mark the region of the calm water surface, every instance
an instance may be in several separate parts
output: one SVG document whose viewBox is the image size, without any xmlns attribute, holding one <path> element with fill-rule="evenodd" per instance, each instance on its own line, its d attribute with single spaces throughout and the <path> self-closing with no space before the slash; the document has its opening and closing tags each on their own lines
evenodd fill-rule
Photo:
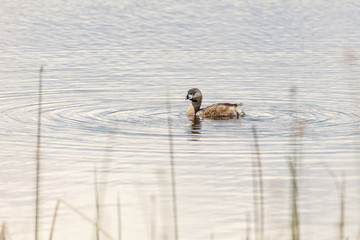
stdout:
<svg viewBox="0 0 360 240">
<path fill-rule="evenodd" d="M 360 4 L 356 1 L 259 1 L 255 3 L 244 1 L 140 1 L 136 0 L 116 1 L 34 1 L 2 1 L 0 9 L 0 52 L 1 110 L 0 220 L 7 222 L 14 239 L 32 239 L 34 230 L 35 153 L 36 149 L 38 72 L 40 64 L 44 66 L 42 129 L 41 218 L 41 238 L 47 240 L 56 199 L 64 199 L 91 218 L 95 218 L 94 171 L 96 167 L 103 216 L 101 225 L 116 238 L 117 234 L 117 199 L 120 195 L 123 239 L 173 239 L 172 208 L 171 200 L 167 101 L 167 90 L 170 97 L 176 171 L 179 232 L 180 239 L 245 239 L 248 219 L 253 233 L 254 226 L 252 162 L 255 157 L 252 125 L 257 127 L 264 176 L 265 236 L 269 239 L 289 239 L 290 195 L 288 160 L 294 135 L 294 121 L 298 121 L 303 130 L 299 135 L 299 206 L 302 239 L 338 239 L 339 207 L 339 185 L 342 174 L 346 177 L 345 236 L 355 240 L 359 232 L 359 127 L 360 123 L 359 102 Z M 219 102 L 244 102 L 245 119 L 224 121 L 204 120 L 194 126 L 184 115 L 189 103 L 185 101 L 186 91 L 193 87 L 201 88 L 204 96 L 203 105 Z M 95 239 L 93 227 L 63 205 L 59 212 L 54 239 Z M 296 95 L 290 93 L 290 88 L 296 88 Z"/>
</svg>

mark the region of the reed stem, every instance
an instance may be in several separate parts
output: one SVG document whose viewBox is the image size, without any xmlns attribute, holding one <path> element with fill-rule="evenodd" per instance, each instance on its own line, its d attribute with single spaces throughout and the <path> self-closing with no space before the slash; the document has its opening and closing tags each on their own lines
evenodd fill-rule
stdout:
<svg viewBox="0 0 360 240">
<path fill-rule="evenodd" d="M 117 212 L 118 218 L 117 216 L 118 222 L 118 240 L 122 240 L 122 224 L 121 219 L 122 221 L 121 216 L 121 206 L 120 197 L 120 193 L 118 193 L 117 202 Z"/>
<path fill-rule="evenodd" d="M 298 208 L 298 183 L 297 178 L 298 172 L 298 136 L 301 134 L 298 128 L 300 127 L 298 120 L 297 112 L 296 93 L 297 90 L 295 86 L 290 89 L 290 95 L 292 102 L 294 113 L 293 132 L 293 136 L 292 143 L 289 145 L 292 147 L 290 151 L 290 155 L 288 159 L 288 163 L 290 174 L 290 178 L 291 196 L 290 200 L 291 216 L 291 232 L 292 240 L 300 240 L 300 226 Z"/>
<path fill-rule="evenodd" d="M 290 159 L 288 163 L 289 164 L 289 168 L 291 176 L 291 204 L 290 202 L 291 208 L 291 219 L 292 239 L 295 240 L 299 240 L 300 238 L 299 225 L 298 205 L 297 195 L 298 195 L 297 177 L 297 173 L 296 166 Z"/>
<path fill-rule="evenodd" d="M 346 188 L 346 184 L 345 173 L 344 175 L 343 173 L 341 182 L 342 180 L 341 186 L 339 191 L 340 205 L 340 212 L 339 229 L 339 240 L 343 240 L 345 239 L 344 237 L 345 219 L 345 198 Z"/>
<path fill-rule="evenodd" d="M 345 204 L 346 184 L 346 177 L 345 173 L 342 174 L 341 183 L 338 182 L 340 182 L 337 177 L 335 173 L 324 163 L 323 164 L 325 168 L 329 174 L 333 179 L 337 192 L 338 193 L 340 214 L 339 219 L 339 240 L 344 240 L 345 218 Z M 360 234 L 358 234 L 357 239 L 360 239 Z"/>
<path fill-rule="evenodd" d="M 94 221 L 90 218 L 88 217 L 79 210 L 64 200 L 60 199 L 58 199 L 54 214 L 52 223 L 50 236 L 49 240 L 52 240 L 53 238 L 53 233 L 55 230 L 55 225 L 59 209 L 60 209 L 60 205 L 61 203 L 78 215 L 82 217 L 84 220 L 88 222 L 92 225 L 107 238 L 111 240 L 115 240 L 108 232 L 101 227 Z"/>
<path fill-rule="evenodd" d="M 49 240 L 52 240 L 54 232 L 55 225 L 56 221 L 59 208 L 61 202 L 59 199 L 56 204 L 55 211 L 54 213 L 51 227 Z"/>
<path fill-rule="evenodd" d="M 151 224 L 150 222 L 151 228 L 151 238 L 149 239 L 154 240 L 156 239 L 156 223 L 157 225 L 156 220 L 156 199 L 154 195 L 151 195 Z"/>
<path fill-rule="evenodd" d="M 246 219 L 247 224 L 246 225 L 246 238 L 244 239 L 249 240 L 250 240 L 251 231 L 251 227 L 250 220 L 251 222 L 250 218 L 250 214 L 248 212 Z"/>
<path fill-rule="evenodd" d="M 95 193 L 96 211 L 96 222 L 100 227 L 100 217 L 101 219 L 100 212 L 100 206 L 99 193 L 97 177 L 97 171 L 95 167 L 94 169 L 94 181 Z M 96 239 L 99 240 L 100 240 L 100 237 L 98 228 L 96 228 Z"/>
<path fill-rule="evenodd" d="M 264 217 L 265 219 L 264 212 L 264 196 L 263 183 L 262 164 L 261 160 L 260 151 L 257 134 L 256 128 L 253 124 L 252 128 L 252 132 L 253 134 L 255 151 L 257 159 L 257 172 L 256 172 L 258 184 L 259 190 L 258 188 L 260 199 L 260 218 L 259 216 L 260 224 L 260 239 L 263 240 L 264 238 Z"/>
<path fill-rule="evenodd" d="M 35 240 L 38 240 L 39 236 L 38 237 L 39 227 L 39 218 L 40 212 L 39 214 L 40 208 L 39 210 L 40 204 L 40 176 L 41 170 L 40 157 L 41 151 L 40 153 L 41 147 L 41 124 L 42 102 L 42 74 L 44 69 L 41 65 L 39 72 L 38 93 L 38 109 L 37 130 L 37 137 L 36 158 L 36 179 L 35 208 Z"/>
<path fill-rule="evenodd" d="M 260 227 L 259 214 L 259 206 L 258 208 L 259 203 L 258 188 L 257 174 L 256 167 L 256 163 L 255 158 L 254 160 L 252 156 L 252 177 L 253 193 L 253 197 L 254 221 L 254 225 L 255 223 L 254 229 L 255 239 L 258 240 L 259 240 Z"/>
<path fill-rule="evenodd" d="M 6 222 L 3 222 L 1 227 L 0 236 L 0 240 L 12 240 L 12 238 L 7 227 L 7 226 Z"/>
<path fill-rule="evenodd" d="M 177 210 L 177 204 L 176 189 L 175 168 L 174 154 L 173 143 L 172 123 L 171 114 L 171 105 L 169 96 L 169 92 L 167 92 L 167 100 L 168 120 L 168 129 L 169 143 L 170 159 L 171 179 L 173 207 L 173 211 L 174 231 L 174 239 L 177 240 L 179 239 L 178 235 L 178 231 Z"/>
</svg>

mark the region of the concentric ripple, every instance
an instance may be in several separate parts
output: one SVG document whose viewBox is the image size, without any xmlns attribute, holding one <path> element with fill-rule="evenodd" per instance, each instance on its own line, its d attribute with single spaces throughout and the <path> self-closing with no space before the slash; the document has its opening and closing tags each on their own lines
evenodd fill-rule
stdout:
<svg viewBox="0 0 360 240">
<path fill-rule="evenodd" d="M 77 129 L 81 130 L 100 131 L 105 131 L 108 127 L 116 125 L 120 132 L 134 133 L 139 133 L 139 128 L 142 131 L 148 127 L 153 128 L 157 126 L 161 127 L 167 124 L 167 110 L 159 106 L 149 106 L 145 108 L 139 108 L 131 107 L 138 104 L 128 104 L 124 101 L 108 100 L 104 100 L 98 97 L 93 97 L 90 91 L 87 96 L 79 97 L 72 93 L 63 93 L 57 93 L 47 94 L 45 100 L 42 104 L 42 125 L 44 129 L 48 128 L 51 129 L 64 131 Z M 3 103 L 0 109 L 3 126 L 2 131 L 17 132 L 27 131 L 32 132 L 37 128 L 37 116 L 38 112 L 37 93 L 33 92 L 30 94 L 22 94 L 14 97 L 14 94 L 3 95 L 2 100 Z M 51 101 L 46 99 L 52 99 Z"/>
<path fill-rule="evenodd" d="M 351 104 L 350 103 L 346 103 L 337 108 L 332 107 L 332 102 L 324 102 L 316 103 L 310 100 L 307 102 L 297 104 L 296 108 L 289 106 L 291 105 L 278 102 L 266 106 L 262 105 L 260 109 L 257 104 L 248 107 L 246 118 L 247 119 L 256 123 L 264 130 L 271 130 L 280 134 L 283 132 L 289 131 L 290 126 L 296 121 L 306 126 L 306 128 L 316 129 L 318 134 L 323 129 L 325 133 L 329 127 L 337 127 L 336 130 L 338 134 L 351 135 L 356 129 L 360 122 L 360 116 L 354 109 L 350 108 Z"/>
<path fill-rule="evenodd" d="M 54 93 L 46 95 L 46 100 L 42 105 L 42 123 L 45 128 L 58 129 L 64 130 L 83 129 L 94 131 L 102 131 L 112 125 L 116 125 L 120 132 L 131 134 L 149 133 L 146 129 L 152 129 L 163 128 L 167 123 L 167 112 L 165 104 L 149 105 L 140 105 L 141 99 L 136 103 L 129 104 L 124 100 L 121 101 L 109 99 L 105 100 L 98 96 L 93 98 L 91 91 L 80 98 L 72 93 Z M 296 119 L 313 128 L 323 128 L 341 125 L 342 134 L 351 133 L 360 121 L 360 115 L 348 108 L 349 104 L 335 108 L 331 107 L 332 103 L 325 103 L 317 104 L 310 101 L 306 103 L 298 104 L 296 110 L 289 107 L 289 104 L 281 104 L 278 102 L 268 105 L 261 105 L 257 104 L 246 106 L 246 114 L 244 121 L 248 120 L 258 122 L 261 128 L 266 129 L 271 129 L 276 132 L 280 133 L 284 131 L 288 131 L 288 126 Z M 1 96 L 3 103 L 0 109 L 3 125 L 2 132 L 11 131 L 32 131 L 36 129 L 38 105 L 36 93 L 32 92 L 21 94 L 10 94 Z M 173 123 L 175 128 L 184 126 L 186 105 L 175 105 L 173 112 Z M 133 107 L 139 105 L 140 107 Z"/>
</svg>

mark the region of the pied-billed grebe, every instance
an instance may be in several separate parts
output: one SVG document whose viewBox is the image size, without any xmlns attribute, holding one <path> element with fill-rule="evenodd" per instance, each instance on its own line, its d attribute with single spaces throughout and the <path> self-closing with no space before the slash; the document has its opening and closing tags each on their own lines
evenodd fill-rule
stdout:
<svg viewBox="0 0 360 240">
<path fill-rule="evenodd" d="M 191 88 L 188 92 L 186 99 L 190 100 L 191 102 L 186 114 L 188 118 L 194 119 L 196 115 L 196 117 L 216 119 L 231 119 L 238 118 L 245 115 L 241 108 L 242 104 L 241 103 L 237 104 L 223 103 L 214 104 L 202 109 L 200 109 L 202 101 L 202 94 L 200 90 L 196 88 Z"/>
</svg>

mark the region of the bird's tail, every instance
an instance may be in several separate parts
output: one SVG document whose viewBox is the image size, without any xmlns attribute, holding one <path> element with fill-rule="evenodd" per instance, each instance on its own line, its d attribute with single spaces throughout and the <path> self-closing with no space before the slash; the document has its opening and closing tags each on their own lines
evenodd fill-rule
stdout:
<svg viewBox="0 0 360 240">
<path fill-rule="evenodd" d="M 238 103 L 236 109 L 236 110 L 238 117 L 241 117 L 245 115 L 245 113 L 242 108 L 242 103 Z"/>
</svg>

